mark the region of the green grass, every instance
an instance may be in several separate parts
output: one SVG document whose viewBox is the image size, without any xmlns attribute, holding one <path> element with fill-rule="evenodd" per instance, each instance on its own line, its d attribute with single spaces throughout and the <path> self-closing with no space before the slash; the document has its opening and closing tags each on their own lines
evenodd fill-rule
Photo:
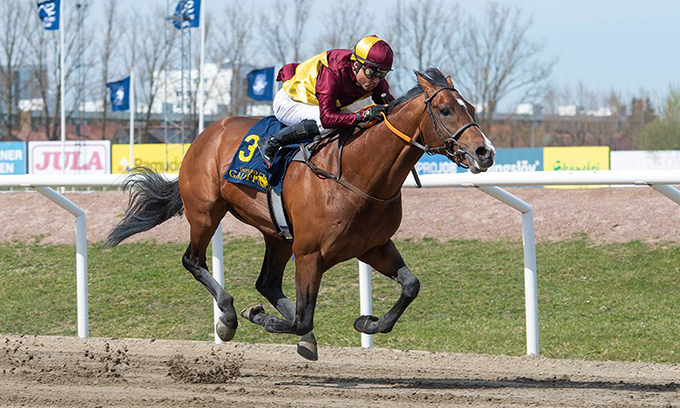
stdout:
<svg viewBox="0 0 680 408">
<path fill-rule="evenodd" d="M 566 242 L 538 244 L 537 252 L 541 354 L 553 358 L 680 363 L 680 247 L 676 245 L 650 245 L 638 242 L 596 246 L 582 239 Z M 379 334 L 373 339 L 376 347 L 471 353 L 521 355 L 525 353 L 524 291 L 522 246 L 519 242 L 440 241 L 425 239 L 396 242 L 406 262 L 422 283 L 420 294 L 390 334 Z M 180 260 L 186 245 L 145 243 L 124 244 L 112 249 L 96 244 L 89 246 L 89 281 L 90 335 L 94 337 L 133 337 L 202 340 L 212 340 L 212 304 L 206 290 L 183 269 Z M 76 335 L 75 270 L 74 246 L 41 244 L 0 244 L 0 334 Z M 358 291 L 358 270 L 356 261 L 349 261 L 328 271 L 323 279 L 315 320 L 315 333 L 322 346 L 359 346 L 360 336 L 351 325 L 359 314 Z M 225 285 L 234 297 L 237 310 L 265 301 L 254 288 L 264 249 L 260 240 L 236 238 L 225 243 Z M 374 314 L 384 314 L 399 297 L 400 288 L 395 282 L 373 272 Z M 270 334 L 242 319 L 234 341 L 295 344 L 296 336 Z M 294 299 L 292 262 L 288 268 L 283 289 Z"/>
</svg>

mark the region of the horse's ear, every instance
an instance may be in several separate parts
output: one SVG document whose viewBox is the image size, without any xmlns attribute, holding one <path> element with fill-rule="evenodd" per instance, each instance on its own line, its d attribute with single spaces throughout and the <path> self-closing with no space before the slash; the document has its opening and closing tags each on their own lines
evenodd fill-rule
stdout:
<svg viewBox="0 0 680 408">
<path fill-rule="evenodd" d="M 447 82 L 450 87 L 455 89 L 455 87 L 450 76 L 447 76 L 446 79 Z"/>
<path fill-rule="evenodd" d="M 428 80 L 423 77 L 420 73 L 416 72 L 416 76 L 419 83 L 427 95 L 430 95 L 434 93 L 435 87 L 435 86 L 431 84 Z"/>
</svg>

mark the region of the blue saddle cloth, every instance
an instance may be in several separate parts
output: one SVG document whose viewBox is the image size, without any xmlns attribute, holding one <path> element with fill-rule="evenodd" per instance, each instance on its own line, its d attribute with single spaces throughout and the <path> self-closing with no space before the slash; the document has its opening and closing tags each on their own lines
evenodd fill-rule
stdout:
<svg viewBox="0 0 680 408">
<path fill-rule="evenodd" d="M 233 183 L 242 184 L 265 192 L 270 188 L 274 189 L 278 194 L 282 194 L 282 183 L 287 168 L 299 148 L 297 143 L 292 145 L 282 147 L 277 154 L 270 169 L 266 168 L 257 145 L 258 140 L 275 134 L 285 126 L 273 116 L 268 116 L 257 122 L 246 134 L 235 154 L 224 178 Z M 301 142 L 306 145 L 313 140 L 309 139 Z"/>
</svg>

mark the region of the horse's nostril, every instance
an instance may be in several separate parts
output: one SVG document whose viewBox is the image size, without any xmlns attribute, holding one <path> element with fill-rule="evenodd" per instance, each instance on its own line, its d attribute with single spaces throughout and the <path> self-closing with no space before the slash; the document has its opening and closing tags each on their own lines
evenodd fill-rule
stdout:
<svg viewBox="0 0 680 408">
<path fill-rule="evenodd" d="M 476 155 L 481 158 L 486 158 L 489 154 L 489 150 L 485 147 L 478 147 L 475 151 Z"/>
</svg>

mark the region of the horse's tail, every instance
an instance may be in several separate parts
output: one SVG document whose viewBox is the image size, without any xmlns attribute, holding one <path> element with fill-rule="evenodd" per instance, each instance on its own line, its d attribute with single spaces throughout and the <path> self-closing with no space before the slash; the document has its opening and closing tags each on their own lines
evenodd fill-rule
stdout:
<svg viewBox="0 0 680 408">
<path fill-rule="evenodd" d="M 183 204 L 180 194 L 178 180 L 170 181 L 166 179 L 160 174 L 151 169 L 143 167 L 136 167 L 124 183 L 124 188 L 131 190 L 129 202 L 123 218 L 115 228 L 110 232 L 106 242 L 106 246 L 115 246 L 127 238 L 140 232 L 146 231 L 166 221 L 174 216 L 180 216 L 183 211 Z"/>
</svg>

